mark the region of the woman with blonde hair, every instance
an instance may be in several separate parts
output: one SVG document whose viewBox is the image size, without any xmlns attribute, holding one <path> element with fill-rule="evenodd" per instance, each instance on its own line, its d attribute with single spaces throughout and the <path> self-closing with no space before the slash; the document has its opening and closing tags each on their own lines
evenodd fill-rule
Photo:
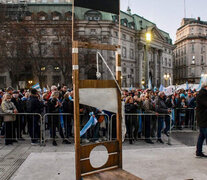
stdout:
<svg viewBox="0 0 207 180">
<path fill-rule="evenodd" d="M 12 96 L 9 94 L 5 94 L 3 98 L 3 101 L 1 105 L 3 113 L 9 114 L 4 116 L 5 128 L 5 145 L 13 144 L 15 135 L 15 128 L 14 123 L 16 119 L 16 117 L 12 115 L 8 115 L 14 113 L 16 113 L 14 114 L 19 113 L 18 112 L 15 106 L 11 101 Z"/>
</svg>

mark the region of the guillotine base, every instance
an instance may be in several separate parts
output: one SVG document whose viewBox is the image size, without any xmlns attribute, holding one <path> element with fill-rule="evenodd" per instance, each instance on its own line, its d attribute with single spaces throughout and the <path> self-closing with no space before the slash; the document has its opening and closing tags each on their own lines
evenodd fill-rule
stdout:
<svg viewBox="0 0 207 180">
<path fill-rule="evenodd" d="M 126 171 L 122 169 L 112 169 L 114 170 L 110 170 L 102 172 L 97 173 L 84 177 L 83 180 L 143 180 Z"/>
</svg>

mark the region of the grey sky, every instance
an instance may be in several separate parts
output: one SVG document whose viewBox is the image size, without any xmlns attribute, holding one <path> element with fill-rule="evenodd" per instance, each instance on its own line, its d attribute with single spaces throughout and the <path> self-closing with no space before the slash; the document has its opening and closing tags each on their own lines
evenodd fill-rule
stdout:
<svg viewBox="0 0 207 180">
<path fill-rule="evenodd" d="M 176 31 L 177 29 L 180 25 L 181 21 L 184 16 L 184 0 L 121 0 L 121 10 L 125 12 L 129 4 L 133 14 L 137 14 L 153 22 L 161 29 L 169 33 L 174 42 L 175 41 Z M 192 17 L 194 18 L 201 17 L 201 20 L 207 21 L 207 0 L 185 0 L 186 2 L 186 17 Z"/>
</svg>

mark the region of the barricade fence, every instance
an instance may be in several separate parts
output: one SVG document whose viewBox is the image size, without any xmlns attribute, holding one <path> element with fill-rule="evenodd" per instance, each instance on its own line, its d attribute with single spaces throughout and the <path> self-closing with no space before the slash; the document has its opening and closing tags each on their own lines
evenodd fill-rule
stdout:
<svg viewBox="0 0 207 180">
<path fill-rule="evenodd" d="M 166 114 L 146 113 L 126 113 L 123 115 L 122 128 L 122 135 L 123 141 L 125 140 L 152 139 L 161 139 L 161 133 L 163 132 L 167 135 L 168 139 L 168 143 L 170 146 L 171 142 L 171 131 L 173 127 L 172 115 L 170 114 Z M 110 131 L 110 140 L 113 140 L 116 136 L 114 132 L 115 131 L 114 122 L 116 119 L 116 115 L 115 114 L 111 116 Z"/>
<path fill-rule="evenodd" d="M 37 113 L 16 113 L 18 114 L 10 113 L 8 114 L 4 113 L 0 113 L 1 125 L 1 137 L 2 135 L 5 139 L 5 143 L 10 144 L 17 141 L 18 140 L 20 141 L 29 139 L 33 143 L 38 143 L 41 145 L 42 145 L 43 133 L 44 129 L 42 127 L 42 115 Z M 24 136 L 24 139 L 22 136 L 23 132 L 24 134 L 28 134 L 30 136 Z"/>
<path fill-rule="evenodd" d="M 175 128 L 176 129 L 177 129 L 181 130 L 185 128 L 186 129 L 197 130 L 196 112 L 196 109 L 194 108 L 175 108 L 174 111 Z"/>
<path fill-rule="evenodd" d="M 28 135 L 23 137 L 26 139 L 30 139 L 32 141 L 38 141 L 41 145 L 45 145 L 47 140 L 56 138 L 57 130 L 62 139 L 67 138 L 73 140 L 74 128 L 73 124 L 74 124 L 73 114 L 65 113 L 47 113 L 42 115 L 37 113 L 24 113 L 10 114 L 0 113 L 1 135 L 3 135 L 9 139 L 21 139 L 21 135 L 23 131 L 27 131 Z M 168 142 L 170 145 L 170 138 L 171 130 L 179 128 L 181 124 L 185 128 L 190 128 L 193 130 L 197 130 L 196 111 L 192 108 L 176 108 L 172 114 L 137 113 L 138 114 L 125 114 L 123 124 L 123 131 L 127 131 L 123 135 L 125 139 L 134 139 L 147 138 L 149 137 L 153 139 L 158 138 L 158 129 L 160 132 L 160 127 L 166 127 L 166 122 L 170 126 L 169 131 L 168 138 Z M 81 136 L 81 140 L 85 141 L 107 140 L 113 140 L 116 136 L 116 114 L 112 114 L 110 117 L 108 114 L 98 114 L 97 119 L 98 123 L 94 125 L 85 133 Z M 81 124 L 80 130 L 82 130 L 89 120 L 91 116 L 83 114 L 80 114 L 80 118 Z M 5 116 L 15 117 L 15 121 L 11 121 L 10 123 L 4 121 Z M 181 114 L 185 112 L 191 115 L 188 121 L 183 122 L 185 121 L 183 114 Z M 10 128 L 10 131 L 7 129 Z M 6 134 L 6 132 L 10 134 Z M 183 124 L 179 123 L 182 122 Z"/>
<path fill-rule="evenodd" d="M 57 133 L 57 129 L 60 137 L 64 140 L 64 139 L 73 140 L 74 128 L 73 124 L 74 124 L 73 114 L 67 113 L 46 113 L 43 117 L 43 126 L 45 130 L 44 129 L 43 138 L 43 145 L 44 143 L 45 145 L 48 140 L 54 140 L 58 137 L 56 133 Z M 81 140 L 84 142 L 89 140 L 89 141 L 93 142 L 94 141 L 100 140 L 99 136 L 102 129 L 103 134 L 100 136 L 104 138 L 101 140 L 108 140 L 110 139 L 109 134 L 109 125 L 110 127 L 109 120 L 109 116 L 106 114 L 100 113 L 102 114 L 97 114 L 97 123 L 91 125 L 85 133 L 81 136 Z M 81 130 L 86 126 L 88 126 L 85 124 L 89 124 L 90 116 L 82 114 L 80 114 L 80 125 L 81 123 L 80 130 Z"/>
</svg>

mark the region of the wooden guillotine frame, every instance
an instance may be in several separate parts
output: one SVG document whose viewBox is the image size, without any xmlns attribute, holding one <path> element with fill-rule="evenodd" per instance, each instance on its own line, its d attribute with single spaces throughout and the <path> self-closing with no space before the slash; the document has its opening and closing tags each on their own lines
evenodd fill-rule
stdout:
<svg viewBox="0 0 207 180">
<path fill-rule="evenodd" d="M 113 178 L 114 180 L 123 179 L 139 180 L 140 179 L 127 172 L 122 169 L 122 128 L 121 124 L 122 120 L 121 109 L 121 93 L 114 80 L 79 80 L 79 61 L 78 56 L 79 48 L 115 51 L 116 53 L 116 80 L 120 88 L 121 86 L 121 54 L 120 45 L 93 44 L 86 42 L 81 42 L 73 40 L 74 34 L 74 0 L 73 0 L 72 11 L 72 62 L 73 80 L 74 102 L 74 115 L 75 153 L 75 162 L 76 176 L 76 180 L 87 179 L 102 179 Z M 96 143 L 97 144 L 81 145 L 80 142 L 80 129 L 79 94 L 79 88 L 107 88 L 117 88 L 117 103 L 116 124 L 117 134 L 116 132 L 117 139 L 112 141 Z M 90 163 L 90 153 L 95 147 L 101 145 L 105 146 L 108 152 L 108 160 L 102 167 L 96 168 L 92 167 Z M 119 17 L 119 38 L 120 36 L 120 15 Z M 118 179 L 115 177 L 119 177 Z"/>
</svg>

